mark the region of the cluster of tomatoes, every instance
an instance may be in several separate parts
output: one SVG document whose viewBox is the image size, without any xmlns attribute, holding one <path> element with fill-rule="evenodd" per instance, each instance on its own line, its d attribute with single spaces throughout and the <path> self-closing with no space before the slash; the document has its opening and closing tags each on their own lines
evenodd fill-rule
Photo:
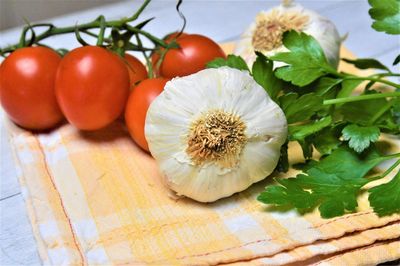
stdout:
<svg viewBox="0 0 400 266">
<path fill-rule="evenodd" d="M 125 122 L 134 141 L 145 150 L 149 150 L 144 134 L 144 127 L 147 110 L 150 104 L 162 91 L 167 81 L 172 78 L 192 74 L 205 68 L 206 63 L 218 57 L 225 57 L 224 51 L 213 41 L 203 35 L 181 33 L 169 35 L 164 41 L 169 42 L 174 39 L 180 47 L 165 51 L 161 49 L 152 54 L 152 66 L 159 66 L 156 78 L 149 78 L 145 66 L 134 56 L 127 54 L 122 58 L 113 52 L 99 46 L 85 46 L 74 49 L 62 57 L 52 49 L 45 47 L 27 47 L 16 50 L 3 61 L 0 67 L 0 98 L 2 106 L 12 121 L 24 128 L 34 130 L 47 130 L 55 127 L 66 120 L 80 130 L 95 130 L 105 127 L 122 115 L 125 111 Z M 162 54 L 163 60 L 159 62 Z"/>
</svg>

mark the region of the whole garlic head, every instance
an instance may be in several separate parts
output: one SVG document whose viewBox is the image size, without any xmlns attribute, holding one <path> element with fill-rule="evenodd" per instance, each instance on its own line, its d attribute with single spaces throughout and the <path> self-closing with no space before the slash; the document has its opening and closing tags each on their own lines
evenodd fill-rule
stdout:
<svg viewBox="0 0 400 266">
<path fill-rule="evenodd" d="M 162 93 L 152 102 L 147 113 L 145 127 L 145 133 L 151 154 L 156 160 L 168 186 L 179 195 L 184 195 L 201 202 L 211 202 L 243 190 L 268 176 L 275 168 L 280 156 L 280 147 L 285 142 L 287 135 L 287 123 L 283 111 L 253 79 L 247 72 L 226 67 L 215 69 L 206 69 L 195 74 L 180 78 L 175 78 L 167 83 Z"/>
<path fill-rule="evenodd" d="M 256 17 L 256 21 L 250 25 L 236 45 L 234 53 L 243 57 L 250 67 L 256 59 L 255 51 L 261 52 L 267 56 L 271 56 L 277 53 L 289 51 L 282 45 L 283 32 L 290 30 L 294 30 L 305 33 L 314 37 L 319 43 L 324 51 L 328 61 L 332 66 L 337 67 L 339 60 L 339 55 L 341 39 L 335 26 L 332 22 L 316 13 L 290 1 L 284 1 L 283 4 L 268 11 L 262 11 Z M 283 62 L 275 66 L 284 66 Z"/>
</svg>

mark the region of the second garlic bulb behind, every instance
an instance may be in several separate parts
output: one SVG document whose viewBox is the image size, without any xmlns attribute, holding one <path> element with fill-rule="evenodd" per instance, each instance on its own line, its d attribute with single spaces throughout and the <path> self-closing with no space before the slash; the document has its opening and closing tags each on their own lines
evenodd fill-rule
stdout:
<svg viewBox="0 0 400 266">
<path fill-rule="evenodd" d="M 337 67 L 339 60 L 339 55 L 341 39 L 335 26 L 332 22 L 316 13 L 290 1 L 284 1 L 283 4 L 268 11 L 263 11 L 258 14 L 255 21 L 245 32 L 237 44 L 234 53 L 243 57 L 250 67 L 256 59 L 255 51 L 258 51 L 267 56 L 271 56 L 277 53 L 289 51 L 282 45 L 283 32 L 290 30 L 294 30 L 305 33 L 312 36 L 318 41 L 325 53 L 327 60 L 332 66 Z M 282 63 L 275 66 L 282 66 Z"/>
</svg>

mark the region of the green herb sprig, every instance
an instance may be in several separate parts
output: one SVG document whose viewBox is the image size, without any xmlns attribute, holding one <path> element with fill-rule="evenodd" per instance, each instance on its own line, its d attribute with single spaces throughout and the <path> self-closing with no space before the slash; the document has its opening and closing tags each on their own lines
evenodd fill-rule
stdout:
<svg viewBox="0 0 400 266">
<path fill-rule="evenodd" d="M 368 76 L 358 76 L 350 73 L 340 72 L 329 64 L 320 45 L 312 36 L 294 31 L 284 33 L 283 44 L 289 51 L 267 57 L 259 52 L 251 70 L 245 65 L 244 60 L 238 56 L 231 55 L 225 60 L 219 59 L 209 63 L 208 67 L 228 66 L 249 72 L 253 77 L 280 106 L 285 113 L 288 123 L 288 142 L 294 141 L 300 144 L 306 161 L 302 166 L 302 172 L 295 177 L 284 179 L 274 179 L 278 184 L 269 186 L 258 196 L 258 200 L 266 204 L 296 208 L 301 214 L 317 208 L 323 218 L 330 218 L 357 211 L 357 199 L 366 185 L 386 176 L 400 164 L 399 159 L 382 175 L 370 177 L 369 172 L 379 163 L 391 159 L 400 158 L 400 154 L 382 155 L 375 144 L 383 133 L 398 135 L 400 131 L 400 85 L 386 78 L 391 77 L 399 77 L 400 73 L 395 73 L 376 59 L 366 58 L 353 60 L 341 59 L 359 69 L 373 69 L 381 71 Z M 369 198 L 370 204 L 379 217 L 400 212 L 400 172 L 389 182 L 369 189 Z M 376 20 L 373 25 L 374 29 L 392 34 L 400 34 L 400 0 L 370 0 L 372 18 Z M 278 171 L 287 170 L 289 166 L 286 144 L 281 151 L 281 158 L 277 167 Z M 321 157 L 319 161 L 309 160 L 315 155 L 314 150 L 318 151 Z M 273 65 L 276 61 L 285 63 L 285 66 L 274 69 Z M 363 90 L 355 94 L 355 89 L 363 85 Z M 395 59 L 394 64 L 400 62 L 400 56 Z M 380 87 L 385 87 L 385 92 L 381 92 Z"/>
</svg>

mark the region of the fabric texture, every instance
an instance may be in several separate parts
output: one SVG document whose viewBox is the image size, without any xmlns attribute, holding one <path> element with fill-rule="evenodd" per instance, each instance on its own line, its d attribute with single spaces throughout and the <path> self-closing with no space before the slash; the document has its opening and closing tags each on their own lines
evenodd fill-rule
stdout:
<svg viewBox="0 0 400 266">
<path fill-rule="evenodd" d="M 358 212 L 331 219 L 322 219 L 316 211 L 302 216 L 295 212 L 266 207 L 255 199 L 272 178 L 268 177 L 245 191 L 211 204 L 198 203 L 186 198 L 177 199 L 170 196 L 171 192 L 163 184 L 154 160 L 134 144 L 122 122 L 118 121 L 107 128 L 96 132 L 81 132 L 66 124 L 48 133 L 35 134 L 19 128 L 7 121 L 8 127 L 23 194 L 43 264 L 65 265 L 214 265 L 223 263 L 235 265 L 280 265 L 284 264 L 303 265 L 311 264 L 322 265 L 368 265 L 400 258 L 400 214 L 378 218 L 369 207 L 366 194 L 360 198 Z M 290 148 L 291 161 L 301 160 L 299 147 L 293 144 Z M 399 151 L 398 139 L 388 138 L 392 151 Z M 296 174 L 292 171 L 282 176 L 282 178 Z M 390 175 L 380 182 L 387 182 L 394 175 Z M 353 71 L 348 65 L 344 70 Z"/>
</svg>

